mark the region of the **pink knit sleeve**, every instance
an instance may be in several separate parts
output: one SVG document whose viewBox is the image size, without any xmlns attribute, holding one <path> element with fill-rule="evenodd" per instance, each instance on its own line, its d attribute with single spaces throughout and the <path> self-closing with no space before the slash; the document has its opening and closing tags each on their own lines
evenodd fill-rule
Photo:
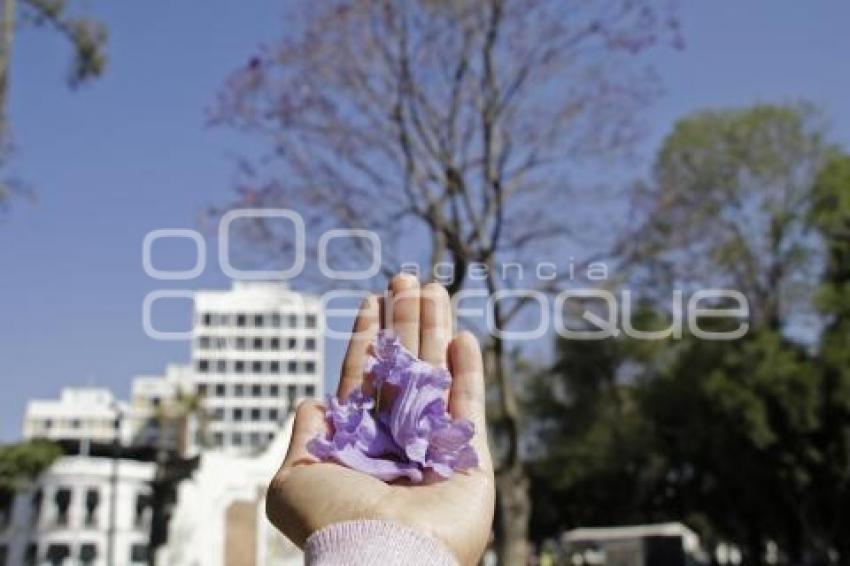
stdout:
<svg viewBox="0 0 850 566">
<path fill-rule="evenodd" d="M 457 566 L 457 561 L 447 548 L 436 540 L 402 524 L 376 520 L 360 520 L 332 524 L 312 534 L 307 540 L 304 548 L 305 562 L 309 566 L 372 566 L 379 563 L 388 566 L 399 564 L 414 566 Z"/>
</svg>

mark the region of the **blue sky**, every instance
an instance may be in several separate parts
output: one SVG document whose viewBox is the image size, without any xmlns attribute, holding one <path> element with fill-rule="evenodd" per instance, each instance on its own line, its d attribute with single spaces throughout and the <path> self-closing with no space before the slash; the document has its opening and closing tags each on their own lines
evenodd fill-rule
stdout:
<svg viewBox="0 0 850 566">
<path fill-rule="evenodd" d="M 233 180 L 234 156 L 250 150 L 247 141 L 230 132 L 206 128 L 204 113 L 229 70 L 243 62 L 256 46 L 286 33 L 281 1 L 115 2 L 96 0 L 84 4 L 92 15 L 104 21 L 110 29 L 109 68 L 103 79 L 72 93 L 63 84 L 70 55 L 60 39 L 43 31 L 23 31 L 15 44 L 10 111 L 18 150 L 10 170 L 25 178 L 38 190 L 36 203 L 18 202 L 9 217 L 0 224 L 0 383 L 0 441 L 16 438 L 27 398 L 55 396 L 62 385 L 103 384 L 126 396 L 132 375 L 160 372 L 166 363 L 187 360 L 188 344 L 155 342 L 142 332 L 141 307 L 145 293 L 157 288 L 223 287 L 229 283 L 210 264 L 203 276 L 189 284 L 153 282 L 142 270 L 141 251 L 144 234 L 156 228 L 195 228 L 202 207 L 227 201 Z M 647 116 L 651 127 L 633 173 L 645 172 L 647 160 L 677 117 L 699 108 L 809 99 L 821 105 L 831 120 L 833 138 L 850 148 L 850 36 L 845 29 L 850 17 L 850 2 L 830 1 L 761 0 L 747 3 L 683 2 L 682 17 L 688 47 L 682 52 L 658 51 L 651 59 L 666 92 Z M 156 249 L 157 266 L 178 268 L 191 262 L 190 246 L 176 245 Z M 157 324 L 169 328 L 186 327 L 188 310 L 183 306 L 157 311 Z M 339 347 L 329 351 L 329 373 L 339 364 Z"/>
</svg>

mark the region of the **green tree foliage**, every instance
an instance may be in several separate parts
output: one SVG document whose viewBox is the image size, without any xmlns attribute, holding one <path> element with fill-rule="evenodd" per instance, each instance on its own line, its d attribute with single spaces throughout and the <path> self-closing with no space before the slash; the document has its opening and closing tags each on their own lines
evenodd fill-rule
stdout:
<svg viewBox="0 0 850 566">
<path fill-rule="evenodd" d="M 73 52 L 72 64 L 67 79 L 70 86 L 75 87 L 100 76 L 105 69 L 107 61 L 105 49 L 107 30 L 103 24 L 93 19 L 74 14 L 69 6 L 72 2 L 64 0 L 22 0 L 23 22 L 50 28 L 66 38 Z"/>
<path fill-rule="evenodd" d="M 57 444 L 46 440 L 34 440 L 25 442 L 0 446 L 0 491 L 15 491 L 24 483 L 33 479 L 62 455 L 62 450 Z"/>
<path fill-rule="evenodd" d="M 821 506 L 823 528 L 832 534 L 843 557 L 850 557 L 850 517 L 847 511 L 850 507 L 850 415 L 850 157 L 836 152 L 820 173 L 814 186 L 811 222 L 822 238 L 826 252 L 823 280 L 816 295 L 816 303 L 825 321 L 825 328 L 819 344 L 818 361 L 823 377 L 823 431 L 820 440 L 823 445 L 823 465 L 817 479 L 816 490 Z"/>
<path fill-rule="evenodd" d="M 65 0 L 2 0 L 0 11 L 0 169 L 8 161 L 12 147 L 9 122 L 6 114 L 10 87 L 10 71 L 15 33 L 20 26 L 42 27 L 53 31 L 66 39 L 73 53 L 72 62 L 67 78 L 69 86 L 74 88 L 100 76 L 106 67 L 107 60 L 106 53 L 107 29 L 102 23 L 75 12 L 73 6 L 79 2 Z M 13 196 L 31 192 L 19 179 L 5 179 L 0 182 L 0 213 L 5 210 Z"/>
<path fill-rule="evenodd" d="M 740 290 L 748 296 L 755 319 L 778 328 L 785 316 L 798 307 L 793 298 L 812 270 L 812 242 L 804 236 L 812 183 L 830 149 L 824 138 L 824 124 L 818 112 L 808 104 L 792 105 L 762 105 L 741 109 L 703 111 L 680 120 L 664 141 L 654 165 L 652 182 L 642 187 L 641 197 L 646 219 L 626 255 L 631 264 L 654 273 L 651 282 L 666 291 L 674 285 L 679 288 L 721 286 Z"/>
<path fill-rule="evenodd" d="M 829 146 L 813 120 L 814 110 L 805 104 L 702 113 L 683 119 L 665 141 L 657 161 L 646 238 L 629 250 L 646 298 L 640 328 L 663 324 L 665 302 L 657 299 L 672 288 L 723 283 L 745 292 L 754 308 L 750 333 L 737 341 L 706 341 L 687 334 L 683 339 L 642 343 L 623 337 L 603 342 L 559 342 L 555 367 L 535 378 L 529 405 L 545 448 L 538 451 L 533 467 L 539 482 L 535 495 L 535 522 L 544 534 L 575 526 L 682 520 L 699 530 L 705 542 L 731 541 L 743 549 L 746 564 L 761 564 L 767 543 L 777 544 L 783 564 L 850 563 L 850 389 L 850 159 Z M 801 345 L 786 330 L 794 310 L 787 307 L 787 286 L 805 280 L 809 294 L 795 300 L 817 306 L 825 330 Z M 720 324 L 719 320 L 706 320 L 701 326 Z"/>
<path fill-rule="evenodd" d="M 815 540 L 808 524 L 817 511 L 811 498 L 812 469 L 820 457 L 812 441 L 819 428 L 819 378 L 804 349 L 789 343 L 777 332 L 764 328 L 735 343 L 712 342 L 690 339 L 679 345 L 675 361 L 641 386 L 642 412 L 651 425 L 654 448 L 663 456 L 668 481 L 664 487 L 668 504 L 679 517 L 697 516 L 712 526 L 711 531 L 748 549 L 748 562 L 757 563 L 767 540 L 777 541 L 790 556 L 801 557 L 803 540 Z"/>
<path fill-rule="evenodd" d="M 643 487 L 656 483 L 654 455 L 645 442 L 649 439 L 647 423 L 639 412 L 634 389 L 617 378 L 630 359 L 623 341 L 572 342 L 561 340 L 558 344 L 557 361 L 553 372 L 537 376 L 532 385 L 527 407 L 535 423 L 536 452 L 544 456 L 532 460 L 534 511 L 532 531 L 538 537 L 552 536 L 565 525 L 611 525 L 643 520 L 647 499 Z"/>
</svg>

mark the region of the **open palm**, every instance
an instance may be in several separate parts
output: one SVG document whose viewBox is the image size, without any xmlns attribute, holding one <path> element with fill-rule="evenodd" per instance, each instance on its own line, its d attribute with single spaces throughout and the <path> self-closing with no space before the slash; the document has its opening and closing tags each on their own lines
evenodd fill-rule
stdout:
<svg viewBox="0 0 850 566">
<path fill-rule="evenodd" d="M 390 484 L 334 463 L 321 463 L 307 451 L 306 445 L 314 436 L 327 434 L 324 407 L 316 401 L 306 401 L 297 409 L 291 442 L 283 464 L 270 485 L 267 497 L 267 513 L 274 524 L 300 547 L 314 531 L 341 521 L 376 519 L 399 522 L 437 539 L 449 548 L 462 564 L 475 564 L 481 555 L 489 535 L 495 497 L 492 465 L 486 437 L 483 372 L 480 349 L 474 337 L 466 332 L 452 338 L 452 317 L 449 296 L 440 285 L 432 283 L 420 288 L 417 279 L 402 274 L 392 280 L 386 301 L 372 296 L 361 305 L 345 358 L 337 394 L 341 398 L 363 383 L 364 369 L 368 346 L 382 327 L 392 328 L 406 348 L 431 364 L 448 368 L 453 377 L 447 405 L 453 418 L 467 418 L 476 426 L 472 444 L 479 456 L 479 467 L 453 476 L 445 481 L 426 481 L 424 485 Z"/>
</svg>

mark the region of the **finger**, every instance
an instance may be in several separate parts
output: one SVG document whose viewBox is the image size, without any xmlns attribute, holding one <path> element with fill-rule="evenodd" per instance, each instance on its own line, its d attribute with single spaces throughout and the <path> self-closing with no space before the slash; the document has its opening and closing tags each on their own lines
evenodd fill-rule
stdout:
<svg viewBox="0 0 850 566">
<path fill-rule="evenodd" d="M 363 301 L 353 326 L 351 338 L 342 365 L 342 370 L 337 393 L 338 399 L 345 400 L 353 390 L 362 384 L 364 372 L 364 363 L 367 357 L 369 344 L 373 341 L 378 332 L 380 312 L 377 297 L 372 294 Z"/>
<path fill-rule="evenodd" d="M 400 338 L 401 342 L 414 356 L 418 356 L 419 350 L 419 332 L 420 310 L 419 283 L 417 278 L 409 274 L 402 273 L 393 278 L 389 286 L 389 293 L 385 302 L 386 315 L 388 319 L 388 327 Z"/>
<path fill-rule="evenodd" d="M 419 358 L 435 366 L 447 368 L 447 352 L 452 333 L 450 300 L 447 292 L 443 286 L 437 283 L 429 283 L 422 288 L 420 295 L 420 317 Z"/>
<path fill-rule="evenodd" d="M 478 455 L 481 468 L 485 470 L 492 470 L 492 464 L 488 445 L 485 412 L 485 389 L 483 363 L 480 347 L 475 337 L 470 332 L 463 332 L 453 339 L 449 347 L 449 360 L 452 376 L 452 382 L 449 400 L 449 411 L 453 418 L 464 418 L 470 420 L 476 429 L 471 443 Z"/>
<path fill-rule="evenodd" d="M 287 452 L 281 467 L 288 468 L 301 463 L 318 461 L 307 451 L 307 442 L 320 435 L 326 435 L 328 431 L 324 408 L 321 403 L 315 400 L 306 400 L 301 402 L 296 410 L 291 438 Z"/>
</svg>

